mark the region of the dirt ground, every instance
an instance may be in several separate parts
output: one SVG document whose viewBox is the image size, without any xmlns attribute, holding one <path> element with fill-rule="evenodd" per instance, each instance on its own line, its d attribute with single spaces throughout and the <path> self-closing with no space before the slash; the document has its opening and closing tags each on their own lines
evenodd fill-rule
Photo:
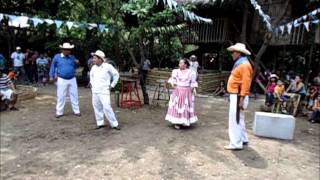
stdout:
<svg viewBox="0 0 320 180">
<path fill-rule="evenodd" d="M 320 133 L 320 124 L 309 124 L 305 118 L 298 118 L 296 122 L 295 137 L 294 141 L 288 141 L 257 137 L 252 132 L 253 112 L 258 109 L 263 100 L 252 100 L 246 119 L 250 142 L 249 146 L 242 151 L 231 152 L 223 150 L 223 146 L 228 143 L 227 124 L 227 118 L 228 104 L 227 99 L 215 99 L 211 97 L 200 97 L 196 99 L 196 108 L 198 113 L 199 121 L 194 127 L 179 131 L 172 129 L 164 119 L 167 108 L 151 108 L 146 106 L 135 110 L 121 109 L 113 106 L 122 128 L 119 132 L 108 128 L 95 130 L 95 123 L 91 101 L 91 95 L 89 89 L 79 88 L 82 118 L 76 117 L 71 114 L 70 102 L 66 104 L 65 116 L 59 120 L 55 119 L 55 86 L 39 89 L 39 95 L 33 100 L 24 101 L 19 104 L 20 112 L 1 112 L 1 179 L 28 179 L 32 180 L 41 179 L 70 179 L 97 180 L 103 179 L 118 180 L 127 179 L 156 180 L 164 179 L 173 180 L 177 179 L 188 180 L 242 179 L 273 180 L 318 180 L 320 175 L 319 155 L 320 145 L 319 139 Z"/>
</svg>

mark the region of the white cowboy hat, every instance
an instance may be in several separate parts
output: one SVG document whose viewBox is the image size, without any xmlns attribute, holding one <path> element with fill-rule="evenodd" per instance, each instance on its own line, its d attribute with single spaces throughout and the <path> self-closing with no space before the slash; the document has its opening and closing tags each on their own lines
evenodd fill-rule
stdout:
<svg viewBox="0 0 320 180">
<path fill-rule="evenodd" d="M 17 46 L 16 49 L 17 50 L 21 50 L 21 47 Z"/>
<path fill-rule="evenodd" d="M 104 61 L 106 61 L 105 57 L 105 53 L 103 51 L 99 50 L 98 50 L 94 53 L 93 54 L 93 55 L 98 57 L 102 59 Z"/>
<path fill-rule="evenodd" d="M 274 78 L 279 79 L 279 77 L 275 74 L 271 74 L 269 78 L 269 79 Z"/>
<path fill-rule="evenodd" d="M 74 45 L 72 45 L 69 43 L 63 43 L 63 45 L 59 45 L 60 48 L 63 49 L 73 49 L 74 47 Z"/>
<path fill-rule="evenodd" d="M 236 44 L 231 46 L 227 48 L 228 51 L 233 52 L 235 51 L 238 52 L 244 53 L 246 55 L 251 55 L 250 51 L 246 49 L 246 48 L 245 44 L 241 43 L 236 43 Z"/>
</svg>

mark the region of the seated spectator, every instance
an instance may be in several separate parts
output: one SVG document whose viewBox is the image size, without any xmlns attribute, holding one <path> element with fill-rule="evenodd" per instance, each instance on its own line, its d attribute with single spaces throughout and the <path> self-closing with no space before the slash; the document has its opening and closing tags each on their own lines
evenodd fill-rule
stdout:
<svg viewBox="0 0 320 180">
<path fill-rule="evenodd" d="M 319 123 L 320 121 L 320 96 L 319 94 L 315 101 L 313 108 L 313 112 L 310 120 L 308 120 L 312 123 L 317 123 L 315 122 Z"/>
<path fill-rule="evenodd" d="M 308 90 L 306 97 L 307 103 L 307 110 L 312 110 L 314 103 L 314 102 L 318 95 L 318 91 L 317 86 L 315 86 L 312 84 L 310 84 Z"/>
<path fill-rule="evenodd" d="M 288 100 L 285 96 L 285 88 L 284 84 L 280 79 L 279 81 L 278 79 L 277 84 L 274 90 L 274 98 L 279 100 L 278 101 L 281 103 L 281 112 L 285 114 L 287 114 L 286 105 L 287 100 Z"/>
<path fill-rule="evenodd" d="M 12 111 L 14 111 L 19 110 L 15 107 L 16 101 L 17 103 L 18 96 L 15 92 L 16 89 L 15 88 L 14 84 L 9 80 L 8 76 L 1 71 L 0 72 L 0 95 L 1 99 L 0 100 L 3 102 L 7 105 L 8 103 L 9 109 Z"/>
<path fill-rule="evenodd" d="M 306 94 L 306 90 L 305 85 L 304 85 L 302 76 L 298 75 L 297 75 L 295 79 L 289 86 L 290 87 L 288 87 L 286 92 L 290 93 L 299 94 L 301 96 L 301 100 L 303 100 L 305 98 Z"/>
<path fill-rule="evenodd" d="M 268 106 L 268 107 L 272 105 L 273 105 L 274 101 L 274 91 L 277 84 L 277 80 L 280 78 L 275 74 L 271 74 L 269 78 L 269 81 L 266 88 L 266 106 Z"/>
<path fill-rule="evenodd" d="M 217 96 L 224 96 L 226 94 L 226 90 L 225 81 L 221 80 L 223 81 L 220 81 L 220 83 L 219 87 L 215 90 L 214 95 Z"/>
</svg>

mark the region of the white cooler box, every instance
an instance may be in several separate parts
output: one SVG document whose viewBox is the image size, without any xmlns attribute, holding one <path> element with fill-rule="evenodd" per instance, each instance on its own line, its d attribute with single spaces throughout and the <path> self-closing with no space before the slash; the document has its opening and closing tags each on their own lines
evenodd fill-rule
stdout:
<svg viewBox="0 0 320 180">
<path fill-rule="evenodd" d="M 255 135 L 273 138 L 286 139 L 292 140 L 294 135 L 295 123 L 295 119 L 293 116 L 289 115 L 271 113 L 259 112 L 255 112 L 255 116 L 253 126 L 253 131 Z"/>
</svg>

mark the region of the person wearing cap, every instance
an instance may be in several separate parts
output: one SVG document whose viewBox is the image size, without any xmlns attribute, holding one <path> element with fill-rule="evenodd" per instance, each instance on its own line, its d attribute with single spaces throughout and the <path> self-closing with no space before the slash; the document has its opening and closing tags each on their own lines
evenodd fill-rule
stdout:
<svg viewBox="0 0 320 180">
<path fill-rule="evenodd" d="M 232 57 L 235 62 L 228 80 L 227 90 L 230 95 L 229 116 L 229 127 L 228 129 L 230 142 L 228 146 L 223 147 L 228 150 L 241 150 L 244 145 L 248 144 L 248 138 L 245 127 L 244 114 L 243 110 L 247 108 L 249 101 L 248 97 L 250 92 L 250 88 L 253 74 L 253 70 L 251 64 L 246 56 L 252 55 L 246 48 L 244 44 L 240 43 L 236 43 L 236 44 L 226 49 L 232 53 Z"/>
<path fill-rule="evenodd" d="M 277 80 L 280 78 L 275 74 L 271 74 L 269 78 L 269 81 L 266 88 L 266 106 L 271 107 L 269 106 L 273 105 L 274 101 L 274 94 L 275 88 L 277 84 Z"/>
<path fill-rule="evenodd" d="M 56 114 L 56 118 L 61 118 L 64 114 L 65 99 L 68 91 L 70 98 L 73 111 L 75 116 L 81 116 L 79 107 L 78 94 L 78 89 L 75 74 L 76 69 L 79 63 L 73 55 L 71 55 L 71 50 L 75 47 L 69 43 L 63 43 L 63 46 L 60 45 L 61 53 L 55 55 L 51 65 L 49 74 L 51 83 L 57 77 L 57 97 Z"/>
<path fill-rule="evenodd" d="M 11 54 L 11 58 L 13 62 L 14 69 L 20 79 L 23 78 L 26 82 L 27 80 L 27 79 L 24 67 L 24 62 L 25 56 L 21 51 L 21 47 L 17 46 L 16 49 L 16 51 Z"/>
<path fill-rule="evenodd" d="M 93 60 L 94 64 L 91 69 L 90 74 L 90 81 L 92 93 L 92 102 L 95 114 L 96 121 L 97 125 L 96 129 L 99 129 L 105 126 L 104 117 L 105 116 L 109 122 L 111 129 L 121 130 L 120 129 L 118 122 L 111 106 L 110 97 L 111 89 L 115 87 L 119 79 L 119 74 L 117 70 L 110 64 L 106 62 L 104 51 L 98 50 L 93 54 Z M 111 81 L 112 78 L 112 83 Z"/>
</svg>

